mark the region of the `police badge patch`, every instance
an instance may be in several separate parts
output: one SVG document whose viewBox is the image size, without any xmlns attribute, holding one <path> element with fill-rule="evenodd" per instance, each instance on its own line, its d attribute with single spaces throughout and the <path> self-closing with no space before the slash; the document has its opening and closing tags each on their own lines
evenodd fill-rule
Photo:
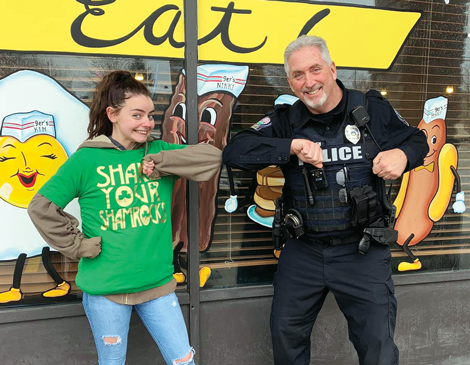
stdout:
<svg viewBox="0 0 470 365">
<path fill-rule="evenodd" d="M 258 130 L 262 129 L 271 125 L 271 120 L 269 117 L 265 117 L 250 127 L 251 129 Z"/>
<path fill-rule="evenodd" d="M 345 129 L 345 136 L 351 143 L 356 144 L 358 143 L 361 137 L 360 131 L 359 128 L 355 125 L 347 125 Z"/>
</svg>

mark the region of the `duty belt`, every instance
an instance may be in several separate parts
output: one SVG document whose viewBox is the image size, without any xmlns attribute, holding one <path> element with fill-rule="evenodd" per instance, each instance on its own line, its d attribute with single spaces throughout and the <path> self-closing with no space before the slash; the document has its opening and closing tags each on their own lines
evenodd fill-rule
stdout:
<svg viewBox="0 0 470 365">
<path fill-rule="evenodd" d="M 311 237 L 307 236 L 301 237 L 305 240 L 309 242 L 319 243 L 321 244 L 334 246 L 344 244 L 354 243 L 358 243 L 361 239 L 363 235 L 361 235 L 354 234 L 346 237 Z"/>
</svg>

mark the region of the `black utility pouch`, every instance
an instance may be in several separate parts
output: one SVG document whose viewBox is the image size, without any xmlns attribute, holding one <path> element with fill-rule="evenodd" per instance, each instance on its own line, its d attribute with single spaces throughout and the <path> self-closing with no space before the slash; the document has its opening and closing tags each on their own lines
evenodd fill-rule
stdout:
<svg viewBox="0 0 470 365">
<path fill-rule="evenodd" d="M 362 226 L 366 225 L 370 222 L 375 218 L 377 204 L 376 197 L 377 194 L 374 192 L 371 186 L 363 186 L 361 187 L 357 187 L 350 190 L 350 199 L 352 207 L 351 220 L 351 224 L 354 226 Z"/>
</svg>

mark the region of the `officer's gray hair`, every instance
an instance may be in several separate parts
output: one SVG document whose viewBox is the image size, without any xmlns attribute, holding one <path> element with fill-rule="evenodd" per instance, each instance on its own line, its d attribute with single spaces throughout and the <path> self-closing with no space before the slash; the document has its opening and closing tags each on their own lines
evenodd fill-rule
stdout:
<svg viewBox="0 0 470 365">
<path fill-rule="evenodd" d="M 327 46 L 326 42 L 322 37 L 302 35 L 290 43 L 286 48 L 284 54 L 284 66 L 287 77 L 289 74 L 288 59 L 294 52 L 306 47 L 316 47 L 320 50 L 323 60 L 331 67 L 332 62 L 330 53 Z"/>
</svg>

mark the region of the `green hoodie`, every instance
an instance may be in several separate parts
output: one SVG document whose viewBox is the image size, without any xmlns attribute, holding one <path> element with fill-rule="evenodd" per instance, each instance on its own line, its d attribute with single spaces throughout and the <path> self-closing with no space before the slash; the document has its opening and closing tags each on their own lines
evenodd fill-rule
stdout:
<svg viewBox="0 0 470 365">
<path fill-rule="evenodd" d="M 104 295 L 124 293 L 135 293 L 163 285 L 171 281 L 173 272 L 172 260 L 171 203 L 173 188 L 178 176 L 170 175 L 151 179 L 139 176 L 139 166 L 146 152 L 143 146 L 138 149 L 121 151 L 113 148 L 88 148 L 85 144 L 65 162 L 54 176 L 38 192 L 62 209 L 77 196 L 81 210 L 82 228 L 85 238 L 101 237 L 101 253 L 94 258 L 81 257 L 75 283 L 82 290 L 93 295 Z M 166 143 L 160 140 L 148 142 L 148 154 L 156 154 L 161 151 L 181 149 L 187 146 Z"/>
</svg>

